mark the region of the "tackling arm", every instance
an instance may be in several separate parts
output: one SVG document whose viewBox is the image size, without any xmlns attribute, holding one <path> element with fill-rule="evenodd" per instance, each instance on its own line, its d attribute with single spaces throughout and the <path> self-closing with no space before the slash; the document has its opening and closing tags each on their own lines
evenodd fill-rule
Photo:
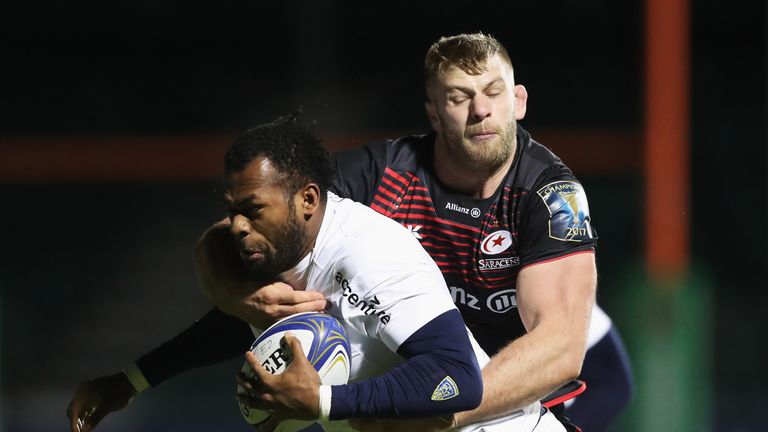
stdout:
<svg viewBox="0 0 768 432">
<path fill-rule="evenodd" d="M 460 426 L 510 413 L 542 398 L 564 383 L 577 377 L 580 372 L 586 348 L 587 331 L 596 289 L 596 272 L 594 254 L 590 252 L 582 252 L 527 267 L 520 272 L 517 283 L 517 294 L 518 308 L 527 333 L 514 341 L 497 353 L 483 370 L 484 392 L 481 405 L 475 410 L 456 414 L 456 422 Z"/>
</svg>

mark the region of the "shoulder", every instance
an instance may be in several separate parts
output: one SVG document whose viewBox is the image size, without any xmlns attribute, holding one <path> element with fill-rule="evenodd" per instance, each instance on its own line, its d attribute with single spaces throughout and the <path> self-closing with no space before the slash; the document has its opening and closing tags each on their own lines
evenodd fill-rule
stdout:
<svg viewBox="0 0 768 432">
<path fill-rule="evenodd" d="M 339 167 L 343 168 L 350 165 L 358 165 L 362 163 L 398 167 L 406 167 L 418 165 L 423 159 L 431 154 L 434 135 L 409 135 L 370 143 L 358 148 L 338 152 L 334 155 Z"/>
<path fill-rule="evenodd" d="M 418 252 L 421 247 L 411 233 L 403 226 L 391 219 L 362 204 L 349 199 L 339 197 L 333 194 L 329 194 L 328 203 L 330 210 L 327 214 L 327 226 L 323 228 L 325 232 L 323 241 L 334 249 L 337 258 L 344 257 L 350 258 L 375 256 L 379 259 L 389 259 Z M 400 251 L 393 257 L 387 256 L 391 251 Z"/>
<path fill-rule="evenodd" d="M 573 177 L 571 170 L 565 165 L 561 159 L 548 148 L 533 139 L 527 131 L 519 127 L 517 135 L 518 150 L 517 155 L 518 158 L 517 167 L 516 185 L 529 190 L 546 178 L 555 178 L 564 174 L 567 176 Z"/>
<path fill-rule="evenodd" d="M 575 177 L 570 169 L 565 165 L 561 159 L 548 148 L 533 139 L 527 131 L 519 127 L 517 136 L 518 140 L 518 154 L 517 173 L 515 181 L 515 185 L 523 188 L 527 190 L 531 190 L 538 186 L 541 187 L 548 182 L 558 180 L 575 180 Z"/>
</svg>

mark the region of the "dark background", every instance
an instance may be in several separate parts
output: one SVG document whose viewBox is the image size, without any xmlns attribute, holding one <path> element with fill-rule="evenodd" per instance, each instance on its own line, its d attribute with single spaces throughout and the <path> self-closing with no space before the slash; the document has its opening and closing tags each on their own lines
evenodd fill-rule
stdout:
<svg viewBox="0 0 768 432">
<path fill-rule="evenodd" d="M 523 125 L 536 137 L 596 136 L 595 131 L 628 136 L 610 150 L 639 160 L 642 154 L 644 51 L 643 3 L 638 1 L 172 3 L 18 2 L 0 6 L 0 431 L 45 431 L 66 429 L 65 409 L 79 380 L 93 375 L 109 374 L 185 327 L 209 307 L 196 289 L 191 248 L 206 225 L 223 215 L 215 172 L 201 170 L 198 175 L 174 175 L 188 157 L 182 149 L 167 175 L 146 174 L 141 166 L 129 166 L 135 174 L 107 176 L 24 175 L 40 167 L 66 166 L 94 150 L 77 145 L 79 140 L 108 146 L 128 136 L 139 144 L 139 160 L 117 162 L 92 158 L 105 172 L 123 172 L 125 165 L 150 164 L 168 151 L 162 144 L 177 137 L 205 137 L 207 145 L 195 145 L 217 167 L 224 148 L 237 133 L 302 106 L 305 120 L 317 122 L 316 131 L 332 146 L 361 144 L 369 139 L 429 130 L 423 113 L 422 60 L 428 46 L 440 36 L 463 32 L 490 32 L 506 45 L 516 68 L 516 80 L 527 87 L 531 99 Z M 762 320 L 766 304 L 767 58 L 765 1 L 691 1 L 691 260 L 706 302 L 694 312 L 699 326 L 684 333 L 703 335 L 706 344 L 691 352 L 704 356 L 669 373 L 686 376 L 688 367 L 707 377 L 683 388 L 705 395 L 706 404 L 695 413 L 708 430 L 766 430 L 759 414 L 767 402 L 762 386 L 768 382 Z M 645 294 L 633 287 L 643 269 L 643 162 L 627 163 L 612 171 L 569 162 L 589 191 L 591 211 L 600 235 L 600 301 L 623 333 L 635 363 L 640 393 L 614 430 L 650 430 L 642 419 L 653 415 L 641 402 L 654 374 L 647 372 L 642 350 L 649 342 L 631 328 L 637 322 L 650 322 L 656 318 L 646 310 L 632 306 L 636 298 Z M 234 405 L 234 374 L 241 359 L 203 371 L 195 371 L 144 394 L 126 410 L 109 418 L 99 428 L 105 431 L 155 430 L 247 430 Z M 579 148 L 567 147 L 568 139 L 545 144 L 579 154 Z M 63 152 L 48 152 L 60 142 L 69 143 Z"/>
</svg>

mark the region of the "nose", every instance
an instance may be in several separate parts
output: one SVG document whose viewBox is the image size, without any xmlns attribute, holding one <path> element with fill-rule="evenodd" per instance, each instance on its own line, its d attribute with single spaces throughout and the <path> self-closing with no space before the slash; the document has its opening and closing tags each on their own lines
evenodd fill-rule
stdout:
<svg viewBox="0 0 768 432">
<path fill-rule="evenodd" d="M 473 119 L 478 122 L 482 121 L 486 118 L 491 116 L 491 102 L 488 98 L 483 95 L 476 95 L 472 100 L 470 107 L 470 114 Z"/>
<path fill-rule="evenodd" d="M 251 230 L 251 226 L 247 218 L 241 215 L 235 215 L 232 219 L 230 227 L 230 232 L 236 239 L 240 239 L 245 237 L 249 234 Z"/>
</svg>

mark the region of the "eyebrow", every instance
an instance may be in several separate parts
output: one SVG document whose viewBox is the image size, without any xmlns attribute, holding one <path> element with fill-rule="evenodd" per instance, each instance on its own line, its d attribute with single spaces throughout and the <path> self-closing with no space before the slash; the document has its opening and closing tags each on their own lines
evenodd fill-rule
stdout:
<svg viewBox="0 0 768 432">
<path fill-rule="evenodd" d="M 242 198 L 236 201 L 230 192 L 226 192 L 222 198 L 226 205 L 237 207 L 249 204 L 260 206 L 264 204 L 259 200 L 257 195 L 252 193 L 247 196 Z"/>
<path fill-rule="evenodd" d="M 483 87 L 484 91 L 485 90 L 495 85 L 500 83 L 502 84 L 505 82 L 503 78 L 500 77 L 495 79 Z"/>
<path fill-rule="evenodd" d="M 465 93 L 469 94 L 473 93 L 473 89 L 459 85 L 455 85 L 447 88 L 447 92 L 449 93 L 455 90 Z M 500 83 L 504 84 L 504 80 L 501 76 L 484 85 L 482 89 L 485 90 L 495 85 Z"/>
</svg>

